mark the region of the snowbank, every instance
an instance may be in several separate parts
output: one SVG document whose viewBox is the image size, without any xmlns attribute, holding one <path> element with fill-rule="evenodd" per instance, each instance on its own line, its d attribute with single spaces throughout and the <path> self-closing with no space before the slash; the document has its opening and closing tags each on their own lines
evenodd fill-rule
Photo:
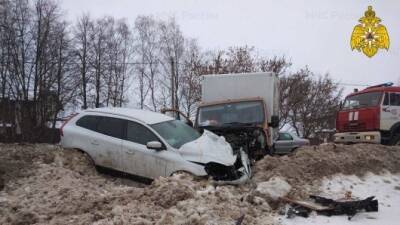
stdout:
<svg viewBox="0 0 400 225">
<path fill-rule="evenodd" d="M 151 185 L 146 186 L 133 183 L 120 178 L 114 178 L 106 175 L 98 174 L 90 162 L 82 153 L 71 150 L 64 150 L 60 147 L 48 145 L 0 145 L 0 164 L 4 167 L 4 171 L 7 175 L 4 189 L 0 193 L 0 224 L 95 224 L 99 225 L 118 224 L 158 224 L 162 225 L 185 224 L 202 224 L 206 225 L 233 224 L 240 218 L 244 216 L 243 224 L 275 224 L 268 203 L 262 198 L 250 195 L 252 187 L 244 186 L 239 188 L 230 186 L 214 187 L 206 180 L 195 180 L 190 175 L 180 174 L 167 178 L 156 179 Z M 4 162 L 14 162 L 5 166 Z"/>
<path fill-rule="evenodd" d="M 293 187 L 289 194 L 290 197 L 301 198 L 307 197 L 310 193 L 319 192 L 316 188 L 320 186 L 322 179 L 338 174 L 363 176 L 368 172 L 372 172 L 378 174 L 383 171 L 386 170 L 392 173 L 400 173 L 400 147 L 394 147 L 370 144 L 346 145 L 339 145 L 329 144 L 318 146 L 309 146 L 298 149 L 290 155 L 279 157 L 274 157 L 268 156 L 258 162 L 253 170 L 254 174 L 253 180 L 258 183 L 266 181 L 273 177 L 278 176 L 282 177 Z"/>
<path fill-rule="evenodd" d="M 336 181 L 334 177 L 339 173 L 347 175 L 363 175 L 369 171 L 378 174 L 384 170 L 394 174 L 400 172 L 400 148 L 371 145 L 354 145 L 350 146 L 332 145 L 302 148 L 290 156 L 276 157 L 268 157 L 256 163 L 253 180 L 247 184 L 239 186 L 214 186 L 207 180 L 194 178 L 188 175 L 180 174 L 170 177 L 157 179 L 150 185 L 139 184 L 130 180 L 99 174 L 88 159 L 82 153 L 72 150 L 65 150 L 57 146 L 49 145 L 26 145 L 20 144 L 8 145 L 0 144 L 0 184 L 4 186 L 0 193 L 0 224 L 94 224 L 98 225 L 121 224 L 156 224 L 165 225 L 183 224 L 206 225 L 231 225 L 243 219 L 243 224 L 249 225 L 264 224 L 280 224 L 276 219 L 276 210 L 270 208 L 270 200 L 282 196 L 299 197 L 331 190 L 336 197 L 337 186 L 343 179 Z M 398 176 L 389 179 L 391 187 L 381 189 L 358 189 L 357 181 L 377 188 L 388 183 L 379 181 L 379 185 L 373 186 L 376 179 L 372 182 L 351 180 L 348 184 L 356 182 L 353 193 L 363 195 L 377 194 L 378 200 L 388 209 L 378 213 L 377 219 L 364 219 L 378 221 L 383 220 L 390 213 L 384 213 L 397 209 L 388 206 L 398 206 L 393 201 L 400 202 L 398 193 L 391 201 L 390 197 L 399 192 Z M 316 224 L 323 224 L 327 218 L 318 218 Z M 326 182 L 333 178 L 330 187 Z M 309 220 L 295 220 L 309 223 Z M 284 221 L 287 225 L 293 221 Z M 324 189 L 319 188 L 322 183 Z"/>
</svg>

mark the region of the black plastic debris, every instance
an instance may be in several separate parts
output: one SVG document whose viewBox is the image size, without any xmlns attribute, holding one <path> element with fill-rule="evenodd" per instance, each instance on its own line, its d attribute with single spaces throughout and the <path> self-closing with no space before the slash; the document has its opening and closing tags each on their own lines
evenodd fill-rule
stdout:
<svg viewBox="0 0 400 225">
<path fill-rule="evenodd" d="M 242 225 L 243 222 L 245 217 L 245 214 L 243 214 L 243 215 L 239 217 L 236 221 L 235 225 Z"/>
<path fill-rule="evenodd" d="M 363 200 L 335 200 L 322 197 L 318 196 L 311 195 L 310 198 L 315 202 L 299 201 L 286 198 L 281 199 L 291 204 L 291 206 L 287 212 L 287 217 L 292 218 L 296 216 L 299 216 L 307 218 L 312 211 L 314 211 L 318 214 L 327 216 L 340 215 L 347 215 L 350 221 L 357 213 L 362 212 L 378 212 L 378 200 L 376 200 L 374 196 L 369 197 Z"/>
</svg>

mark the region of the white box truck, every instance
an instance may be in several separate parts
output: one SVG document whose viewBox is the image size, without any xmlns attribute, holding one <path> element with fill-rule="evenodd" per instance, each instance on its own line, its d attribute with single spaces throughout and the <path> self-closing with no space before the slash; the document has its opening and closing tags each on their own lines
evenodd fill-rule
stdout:
<svg viewBox="0 0 400 225">
<path fill-rule="evenodd" d="M 279 117 L 279 79 L 274 73 L 264 72 L 259 73 L 230 74 L 210 75 L 204 75 L 202 83 L 202 99 L 198 109 L 195 124 L 196 128 L 209 130 L 219 135 L 224 136 L 236 152 L 241 148 L 245 149 L 251 159 L 258 159 L 262 157 L 272 149 L 274 141 L 278 135 Z"/>
</svg>

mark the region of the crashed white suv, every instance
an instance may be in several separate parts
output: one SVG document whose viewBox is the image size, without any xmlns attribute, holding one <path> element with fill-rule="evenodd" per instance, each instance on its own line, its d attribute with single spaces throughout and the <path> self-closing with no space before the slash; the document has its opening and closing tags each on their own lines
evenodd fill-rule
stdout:
<svg viewBox="0 0 400 225">
<path fill-rule="evenodd" d="M 97 166 L 108 168 L 143 177 L 152 179 L 162 176 L 169 176 L 176 172 L 187 172 L 196 176 L 211 176 L 216 182 L 237 184 L 245 182 L 251 175 L 249 160 L 246 153 L 242 151 L 234 156 L 231 146 L 223 138 L 205 130 L 202 135 L 196 130 L 182 122 L 165 115 L 148 111 L 120 108 L 102 108 L 84 111 L 73 117 L 61 127 L 61 145 L 66 148 L 74 148 L 83 151 L 89 155 Z"/>
</svg>

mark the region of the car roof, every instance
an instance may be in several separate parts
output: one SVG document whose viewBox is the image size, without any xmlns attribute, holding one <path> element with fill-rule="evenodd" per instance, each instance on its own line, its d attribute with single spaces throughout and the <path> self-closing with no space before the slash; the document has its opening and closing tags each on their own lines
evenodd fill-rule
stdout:
<svg viewBox="0 0 400 225">
<path fill-rule="evenodd" d="M 90 109 L 83 111 L 86 113 L 101 113 L 115 115 L 127 117 L 138 120 L 144 123 L 149 124 L 155 124 L 167 121 L 174 120 L 173 118 L 163 114 L 155 112 L 144 110 L 136 109 L 124 108 L 120 108 L 114 107 L 116 108 L 102 108 Z"/>
</svg>

